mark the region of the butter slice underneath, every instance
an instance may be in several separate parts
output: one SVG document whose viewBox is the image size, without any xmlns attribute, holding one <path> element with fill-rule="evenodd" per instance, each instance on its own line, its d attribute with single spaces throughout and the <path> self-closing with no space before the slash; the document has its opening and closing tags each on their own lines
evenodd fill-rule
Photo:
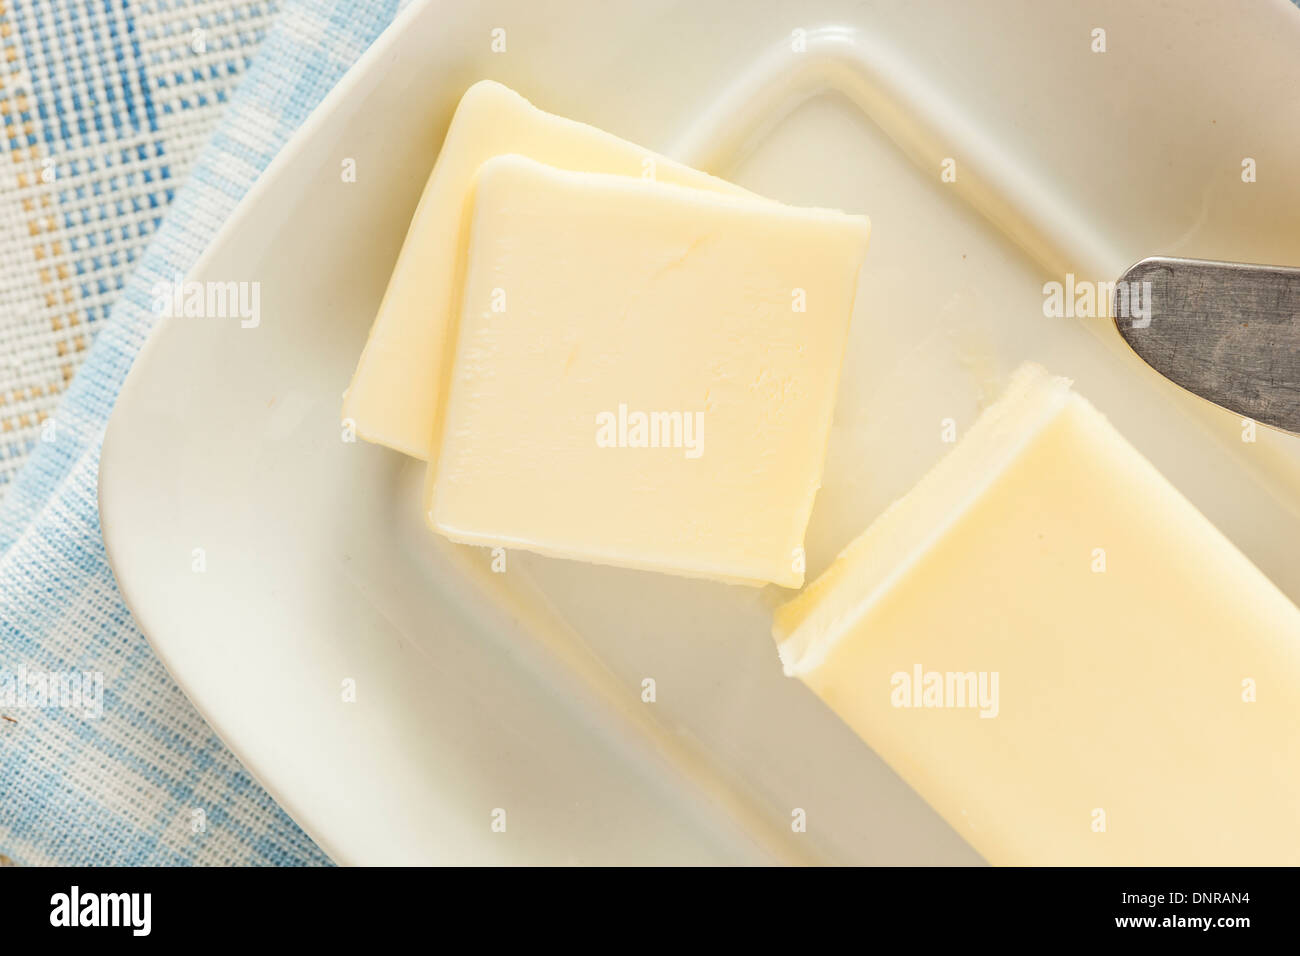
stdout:
<svg viewBox="0 0 1300 956">
<path fill-rule="evenodd" d="M 463 258 L 469 215 L 468 199 L 475 173 L 486 159 L 504 153 L 523 154 L 557 167 L 642 177 L 651 162 L 657 179 L 701 189 L 749 195 L 737 186 L 685 166 L 591 126 L 543 112 L 508 88 L 490 80 L 474 84 L 462 97 L 417 208 L 368 339 L 343 402 L 342 418 L 354 420 L 358 436 L 420 459 L 428 458 L 437 425 L 449 327 L 458 306 L 455 285 Z"/>
<path fill-rule="evenodd" d="M 856 285 L 870 230 L 866 218 L 616 176 L 562 171 L 513 155 L 485 162 L 478 177 L 463 302 L 441 444 L 425 490 L 431 527 L 455 541 L 525 549 L 567 558 L 747 583 L 802 584 L 802 538 L 819 485 Z M 699 457 L 685 446 L 638 447 L 606 431 L 603 448 L 599 423 L 638 414 L 701 415 Z"/>
<path fill-rule="evenodd" d="M 1084 400 L 1036 366 L 1024 366 L 1003 396 L 919 485 L 873 523 L 816 582 L 776 613 L 774 631 L 787 672 L 799 676 L 989 861 L 996 864 L 1300 864 L 1300 611 Z M 893 697 L 919 666 L 923 673 L 999 672 L 997 716 L 985 719 L 973 708 L 895 707 Z M 1247 680 L 1255 681 L 1256 702 L 1243 701 Z"/>
</svg>

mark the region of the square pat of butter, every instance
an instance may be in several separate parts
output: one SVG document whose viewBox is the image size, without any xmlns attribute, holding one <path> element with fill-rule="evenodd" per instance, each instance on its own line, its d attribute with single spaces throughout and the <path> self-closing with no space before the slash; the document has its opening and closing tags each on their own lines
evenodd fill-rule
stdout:
<svg viewBox="0 0 1300 956">
<path fill-rule="evenodd" d="M 435 530 L 455 541 L 530 550 L 553 556 L 753 584 L 802 585 L 802 540 L 820 481 L 857 280 L 870 232 L 867 218 L 621 176 L 560 170 L 515 154 L 484 162 L 477 179 L 453 365 L 426 488 L 427 519 Z"/>
</svg>

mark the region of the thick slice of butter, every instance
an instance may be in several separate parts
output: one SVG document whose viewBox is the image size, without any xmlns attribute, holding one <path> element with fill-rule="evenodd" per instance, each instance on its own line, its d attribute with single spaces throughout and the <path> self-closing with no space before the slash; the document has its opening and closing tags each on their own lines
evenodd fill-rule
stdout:
<svg viewBox="0 0 1300 956">
<path fill-rule="evenodd" d="M 748 583 L 802 584 L 802 538 L 821 476 L 855 290 L 870 231 L 866 218 L 618 176 L 563 171 L 516 155 L 485 162 L 478 177 L 461 316 L 440 447 L 427 485 L 428 515 L 432 527 L 455 541 L 527 549 L 555 556 Z"/>
<path fill-rule="evenodd" d="M 506 86 L 482 80 L 463 95 L 418 206 L 350 386 L 344 396 L 342 417 L 353 421 L 360 437 L 427 460 L 437 424 L 449 329 L 458 306 L 457 281 L 462 264 L 469 216 L 468 197 L 477 168 L 490 157 L 506 153 L 522 154 L 561 168 L 653 178 L 696 188 L 747 195 L 742 188 L 680 164 L 596 128 L 541 111 Z"/>
<path fill-rule="evenodd" d="M 787 673 L 800 677 L 989 861 L 996 864 L 1300 864 L 1300 611 L 1063 380 L 1027 365 L 1017 372 L 1007 392 L 918 486 L 875 521 L 812 586 L 776 613 L 774 630 Z"/>
</svg>

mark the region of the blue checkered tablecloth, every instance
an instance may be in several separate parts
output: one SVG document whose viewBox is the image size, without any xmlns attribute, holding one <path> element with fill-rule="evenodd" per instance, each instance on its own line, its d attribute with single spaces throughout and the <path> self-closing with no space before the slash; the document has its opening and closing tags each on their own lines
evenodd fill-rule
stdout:
<svg viewBox="0 0 1300 956">
<path fill-rule="evenodd" d="M 151 325 L 150 290 L 156 282 L 186 271 L 275 152 L 397 12 L 394 0 L 0 0 L 0 495 L 0 864 L 297 864 L 325 862 L 325 857 L 251 778 L 188 703 L 133 623 L 108 568 L 99 529 L 96 495 L 99 448 L 114 398 Z M 89 681 L 75 688 L 79 706 L 42 706 L 35 694 L 45 681 L 100 674 L 102 693 Z"/>
</svg>

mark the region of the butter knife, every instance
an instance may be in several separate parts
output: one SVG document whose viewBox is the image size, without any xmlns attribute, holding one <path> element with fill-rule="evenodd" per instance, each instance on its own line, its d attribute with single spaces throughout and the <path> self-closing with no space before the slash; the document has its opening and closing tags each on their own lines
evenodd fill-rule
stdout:
<svg viewBox="0 0 1300 956">
<path fill-rule="evenodd" d="M 1120 335 L 1145 362 L 1174 383 L 1246 418 L 1300 434 L 1300 269 L 1285 267 L 1151 256 L 1136 263 L 1120 277 L 1112 297 L 1112 314 Z"/>
</svg>

